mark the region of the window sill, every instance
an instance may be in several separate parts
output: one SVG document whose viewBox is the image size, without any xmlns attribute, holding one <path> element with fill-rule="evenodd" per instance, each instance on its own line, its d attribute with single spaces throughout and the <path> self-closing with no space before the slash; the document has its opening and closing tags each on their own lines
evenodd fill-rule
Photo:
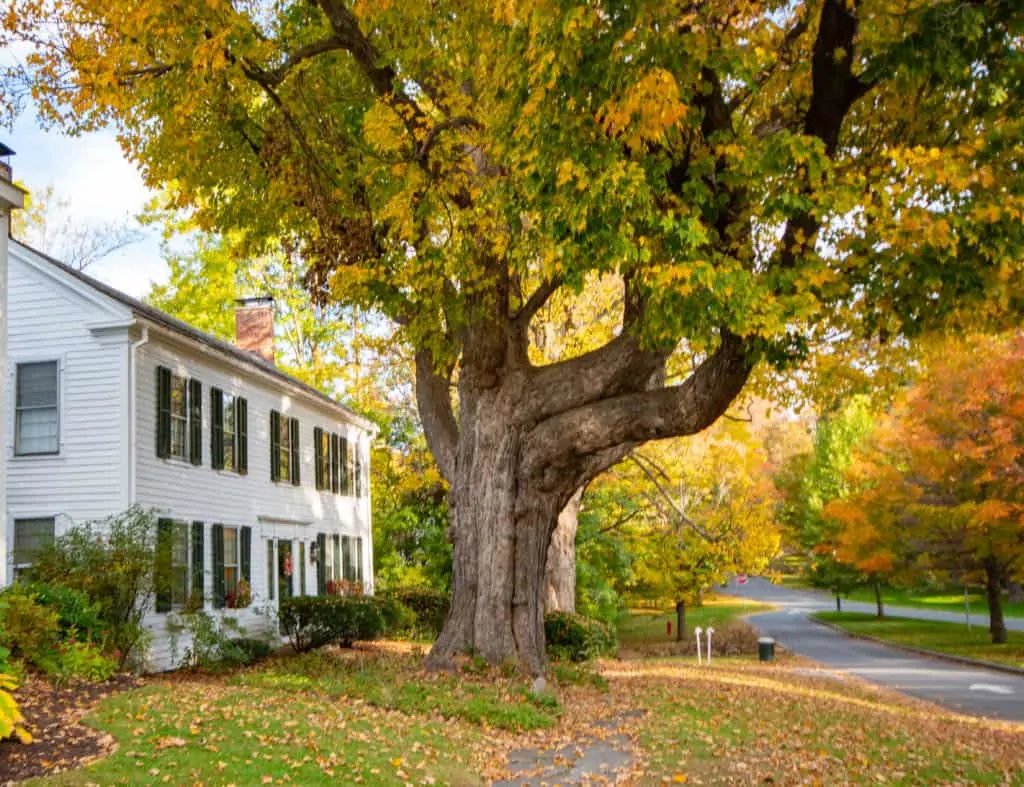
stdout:
<svg viewBox="0 0 1024 787">
<path fill-rule="evenodd" d="M 9 455 L 11 462 L 22 462 L 43 461 L 57 459 L 62 459 L 66 458 L 65 452 L 59 451 L 54 452 L 20 454 L 12 452 Z"/>
</svg>

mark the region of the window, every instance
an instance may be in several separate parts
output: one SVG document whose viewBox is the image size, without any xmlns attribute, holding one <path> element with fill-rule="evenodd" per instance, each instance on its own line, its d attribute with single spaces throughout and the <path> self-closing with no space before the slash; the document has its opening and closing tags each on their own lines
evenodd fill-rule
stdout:
<svg viewBox="0 0 1024 787">
<path fill-rule="evenodd" d="M 55 535 L 55 517 L 45 517 L 43 518 L 27 518 L 14 520 L 13 560 L 15 577 L 32 565 L 40 551 L 54 541 Z"/>
<path fill-rule="evenodd" d="M 16 368 L 16 392 L 15 455 L 52 454 L 59 452 L 58 361 L 18 364 Z"/>
<path fill-rule="evenodd" d="M 180 458 L 199 466 L 202 462 L 201 428 L 202 412 L 202 386 L 200 381 L 173 374 L 168 368 L 160 366 L 157 370 L 157 455 L 162 458 Z"/>
<path fill-rule="evenodd" d="M 287 417 L 276 411 L 271 411 L 270 435 L 271 451 L 271 480 L 275 481 L 290 482 L 297 486 L 301 483 L 300 476 L 300 469 L 299 422 L 297 418 Z"/>
<path fill-rule="evenodd" d="M 350 483 L 350 447 L 347 438 L 339 437 L 339 458 L 338 456 L 340 478 L 339 487 L 340 494 L 347 496 L 351 494 Z"/>
<path fill-rule="evenodd" d="M 330 486 L 332 493 L 338 494 L 341 488 L 340 469 L 340 437 L 336 434 L 330 434 L 330 473 L 331 475 Z"/>
<path fill-rule="evenodd" d="M 212 526 L 213 554 L 214 606 L 219 607 L 240 608 L 248 606 L 252 602 L 251 579 L 251 527 L 229 527 L 216 524 Z"/>
<path fill-rule="evenodd" d="M 356 581 L 363 583 L 363 541 L 362 537 L 356 537 L 355 540 L 356 565 L 355 563 L 356 573 Z"/>
<path fill-rule="evenodd" d="M 335 534 L 333 537 L 333 546 L 334 556 L 333 565 L 334 573 L 332 578 L 336 581 L 343 579 L 343 567 L 341 553 L 341 540 L 339 535 Z"/>
<path fill-rule="evenodd" d="M 361 445 L 357 441 L 354 445 L 354 454 L 355 496 L 358 498 L 363 496 L 363 482 L 362 459 Z"/>
<path fill-rule="evenodd" d="M 167 612 L 173 609 L 201 608 L 203 600 L 204 568 L 204 526 L 202 522 L 190 522 L 159 519 L 157 525 L 157 568 L 158 576 L 156 598 L 156 612 Z"/>
<path fill-rule="evenodd" d="M 247 399 L 222 392 L 219 388 L 211 388 L 211 462 L 213 468 L 233 471 L 243 474 L 247 473 Z"/>
<path fill-rule="evenodd" d="M 292 540 L 277 540 L 278 571 L 277 575 L 280 598 L 283 602 L 293 597 L 292 587 L 292 578 L 294 571 L 292 548 Z"/>
</svg>

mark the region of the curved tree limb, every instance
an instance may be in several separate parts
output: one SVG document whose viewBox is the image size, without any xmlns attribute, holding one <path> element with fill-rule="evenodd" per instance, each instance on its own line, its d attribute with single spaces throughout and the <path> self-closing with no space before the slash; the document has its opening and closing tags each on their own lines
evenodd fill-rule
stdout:
<svg viewBox="0 0 1024 787">
<path fill-rule="evenodd" d="M 417 352 L 415 356 L 416 391 L 417 406 L 429 448 L 435 459 L 442 476 L 450 483 L 455 476 L 458 435 L 458 428 L 452 407 L 450 387 L 450 369 L 447 376 L 436 369 L 432 351 L 424 349 Z"/>
</svg>

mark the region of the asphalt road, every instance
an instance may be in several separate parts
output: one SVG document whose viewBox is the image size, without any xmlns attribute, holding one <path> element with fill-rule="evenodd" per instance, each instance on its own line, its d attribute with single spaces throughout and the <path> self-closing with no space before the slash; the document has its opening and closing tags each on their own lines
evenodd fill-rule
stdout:
<svg viewBox="0 0 1024 787">
<path fill-rule="evenodd" d="M 893 648 L 849 637 L 814 622 L 807 617 L 812 611 L 834 608 L 834 602 L 820 594 L 775 586 L 765 580 L 752 578 L 744 586 L 731 581 L 728 589 L 729 595 L 771 603 L 783 608 L 779 611 L 754 615 L 749 621 L 787 649 L 834 669 L 844 671 L 906 694 L 933 702 L 956 711 L 978 716 L 1024 722 L 1024 677 L 951 663 L 912 654 Z M 890 614 L 921 617 L 939 614 L 930 610 L 894 609 L 887 610 Z M 854 611 L 873 611 L 872 605 L 849 605 L 845 601 L 842 608 Z"/>
</svg>

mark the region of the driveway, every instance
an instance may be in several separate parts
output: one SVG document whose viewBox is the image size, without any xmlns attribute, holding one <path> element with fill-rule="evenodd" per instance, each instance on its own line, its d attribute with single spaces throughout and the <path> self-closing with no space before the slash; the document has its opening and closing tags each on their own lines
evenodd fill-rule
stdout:
<svg viewBox="0 0 1024 787">
<path fill-rule="evenodd" d="M 890 647 L 849 637 L 813 622 L 808 616 L 813 611 L 835 608 L 828 597 L 816 593 L 779 587 L 760 579 L 751 579 L 745 586 L 730 582 L 729 595 L 775 604 L 782 610 L 750 616 L 750 622 L 766 634 L 772 636 L 786 649 L 816 661 L 827 667 L 847 672 L 911 696 L 927 700 L 961 713 L 1013 721 L 1024 722 L 1024 677 L 978 668 L 964 666 L 912 654 Z M 893 607 L 890 614 L 941 620 L 947 619 L 933 615 L 952 615 L 949 619 L 956 620 L 956 614 Z M 844 610 L 874 612 L 872 605 L 843 602 Z"/>
</svg>

